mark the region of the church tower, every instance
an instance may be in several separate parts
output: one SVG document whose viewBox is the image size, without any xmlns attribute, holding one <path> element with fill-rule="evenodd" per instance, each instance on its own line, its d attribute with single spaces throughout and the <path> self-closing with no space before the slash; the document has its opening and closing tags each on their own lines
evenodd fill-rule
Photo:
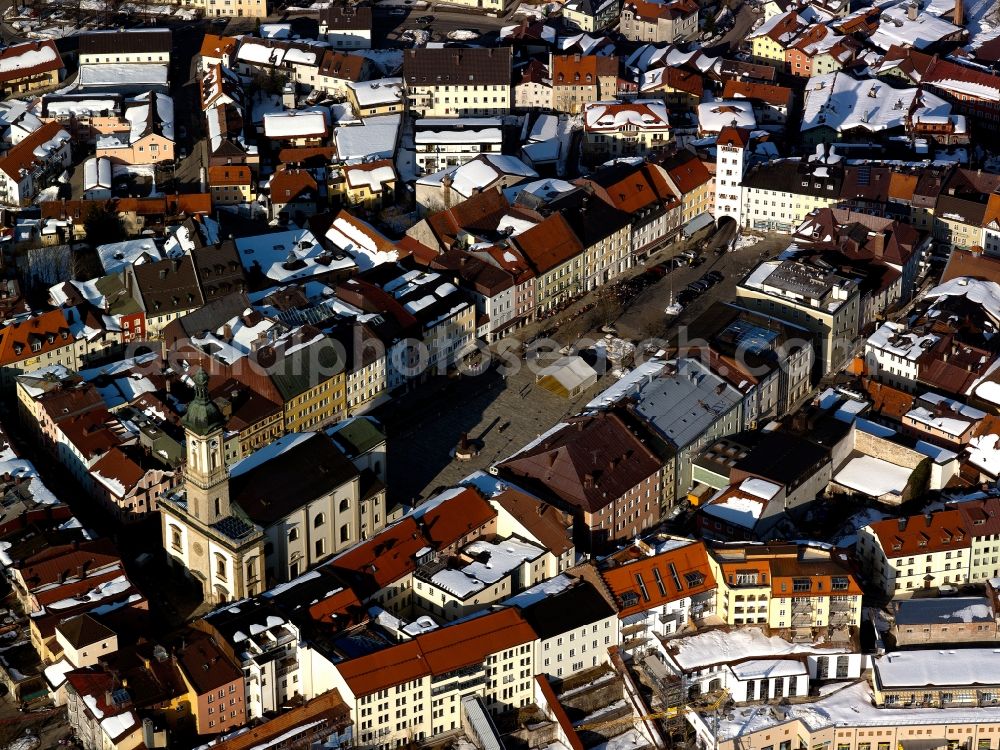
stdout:
<svg viewBox="0 0 1000 750">
<path fill-rule="evenodd" d="M 186 452 L 185 484 L 189 513 L 208 527 L 230 514 L 228 475 L 224 459 L 223 436 L 225 420 L 221 412 L 210 398 L 208 392 L 209 375 L 203 370 L 199 370 L 194 376 L 195 396 L 181 420 L 185 430 Z"/>
<path fill-rule="evenodd" d="M 186 460 L 183 489 L 170 491 L 157 498 L 161 515 L 164 548 L 172 564 L 182 569 L 200 585 L 206 602 L 216 604 L 259 594 L 265 582 L 265 542 L 263 530 L 231 504 L 228 473 L 224 459 L 223 437 L 225 418 L 208 395 L 209 376 L 203 369 L 194 374 L 195 395 L 181 421 L 185 429 Z"/>
</svg>

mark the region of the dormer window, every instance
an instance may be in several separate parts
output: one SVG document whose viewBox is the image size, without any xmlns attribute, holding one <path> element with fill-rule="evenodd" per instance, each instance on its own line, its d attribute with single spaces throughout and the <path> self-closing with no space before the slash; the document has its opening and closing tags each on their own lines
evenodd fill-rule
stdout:
<svg viewBox="0 0 1000 750">
<path fill-rule="evenodd" d="M 42 348 L 42 343 L 40 339 L 34 339 L 31 343 L 31 348 L 33 352 L 39 352 Z"/>
</svg>

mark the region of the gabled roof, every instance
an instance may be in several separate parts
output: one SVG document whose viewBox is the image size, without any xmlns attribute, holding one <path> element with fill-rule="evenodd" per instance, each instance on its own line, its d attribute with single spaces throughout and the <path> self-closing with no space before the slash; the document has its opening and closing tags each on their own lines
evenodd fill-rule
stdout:
<svg viewBox="0 0 1000 750">
<path fill-rule="evenodd" d="M 367 64 L 367 59 L 360 55 L 353 55 L 333 50 L 329 50 L 324 54 L 320 64 L 319 71 L 321 75 L 355 82 L 361 80 Z"/>
<path fill-rule="evenodd" d="M 681 196 L 685 196 L 712 179 L 708 169 L 698 156 L 692 152 L 682 151 L 661 163 L 661 164 L 676 187 Z"/>
<path fill-rule="evenodd" d="M 536 539 L 547 549 L 558 557 L 574 547 L 572 536 L 572 519 L 555 507 L 535 497 L 509 487 L 492 497 L 491 502 L 500 506 L 524 527 Z"/>
<path fill-rule="evenodd" d="M 318 193 L 318 186 L 315 179 L 308 171 L 295 169 L 278 169 L 272 176 L 269 186 L 272 203 L 280 205 L 293 202 L 297 200 L 316 200 Z"/>
<path fill-rule="evenodd" d="M 21 360 L 42 355 L 73 344 L 75 340 L 72 334 L 64 313 L 60 308 L 23 320 L 11 322 L 0 328 L 0 366 L 8 365 Z"/>
<path fill-rule="evenodd" d="M 585 249 L 561 213 L 553 213 L 541 222 L 516 236 L 512 240 L 537 274 L 541 275 L 575 257 Z"/>
<path fill-rule="evenodd" d="M 375 590 L 383 588 L 416 568 L 415 557 L 417 552 L 426 546 L 426 542 L 414 517 L 407 516 L 397 523 L 385 529 L 369 540 L 355 546 L 331 561 L 330 566 L 334 570 L 353 573 L 364 579 L 369 579 L 374 585 Z"/>
<path fill-rule="evenodd" d="M 6 47 L 0 50 L 0 82 L 14 81 L 46 72 L 58 71 L 64 66 L 54 41 L 50 40 L 27 42 Z"/>
<path fill-rule="evenodd" d="M 119 497 L 125 497 L 139 483 L 146 474 L 146 470 L 140 465 L 128 457 L 119 446 L 115 445 L 108 450 L 91 468 L 91 475 L 101 484 L 108 488 L 112 495 Z"/>
<path fill-rule="evenodd" d="M 115 632 L 101 623 L 89 614 L 82 614 L 62 621 L 55 628 L 72 647 L 79 649 L 97 643 L 115 636 Z"/>
<path fill-rule="evenodd" d="M 421 523 L 424 529 L 424 537 L 437 549 L 453 545 L 455 541 L 480 528 L 496 517 L 497 513 L 485 499 L 473 488 L 464 488 L 447 502 L 440 503 L 421 515 Z"/>
<path fill-rule="evenodd" d="M 45 123 L 21 141 L 10 148 L 0 160 L 0 170 L 16 182 L 20 181 L 22 171 L 30 171 L 34 163 L 41 163 L 48 154 L 50 149 L 46 145 L 69 140 L 69 133 L 63 129 L 59 122 L 54 121 Z"/>
<path fill-rule="evenodd" d="M 569 419 L 563 427 L 543 437 L 540 441 L 501 463 L 498 468 L 506 474 L 538 483 L 570 505 L 591 513 L 599 511 L 660 470 L 662 462 L 625 424 L 617 415 L 608 411 Z"/>
<path fill-rule="evenodd" d="M 320 23 L 332 30 L 348 30 L 371 31 L 373 15 L 371 6 L 347 2 L 331 2 L 320 10 Z"/>
<path fill-rule="evenodd" d="M 875 522 L 868 527 L 878 539 L 887 558 L 893 558 L 926 554 L 948 550 L 967 549 L 971 546 L 971 537 L 966 518 L 960 510 L 944 510 L 931 513 Z"/>
<path fill-rule="evenodd" d="M 140 300 L 147 315 L 158 316 L 200 306 L 204 302 L 191 255 L 178 258 L 171 258 L 160 261 L 130 266 L 128 273 L 132 274 L 135 280 L 135 294 Z"/>
<path fill-rule="evenodd" d="M 221 58 L 230 55 L 236 48 L 238 40 L 236 37 L 215 35 L 216 34 L 205 34 L 202 43 L 199 53 L 202 57 Z"/>
<path fill-rule="evenodd" d="M 146 29 L 137 28 L 123 32 L 116 30 L 106 30 L 90 31 L 79 34 L 79 51 L 80 55 L 93 54 L 138 54 L 153 52 L 170 52 L 172 47 L 172 34 L 170 30 L 162 28 Z"/>
<path fill-rule="evenodd" d="M 235 165 L 221 165 L 208 167 L 208 184 L 213 187 L 218 186 L 232 185 L 241 186 L 252 185 L 252 174 L 250 168 L 245 165 L 233 164 Z"/>
<path fill-rule="evenodd" d="M 723 93 L 723 98 L 741 97 L 764 102 L 777 106 L 790 107 L 793 94 L 792 90 L 784 86 L 730 79 L 725 82 Z"/>
<path fill-rule="evenodd" d="M 55 547 L 49 547 L 26 559 L 19 566 L 15 560 L 14 569 L 18 570 L 26 586 L 31 590 L 58 582 L 61 575 L 73 576 L 79 571 L 93 570 L 106 566 L 121 565 L 121 560 L 110 540 L 98 540 L 75 545 L 63 545 Z"/>
<path fill-rule="evenodd" d="M 441 675 L 463 667 L 481 663 L 491 654 L 535 641 L 536 634 L 517 609 L 508 608 L 455 623 L 420 635 L 411 640 L 337 665 L 337 669 L 355 696 L 367 695 L 389 687 L 423 677 Z"/>
<path fill-rule="evenodd" d="M 751 135 L 752 131 L 747 128 L 742 128 L 730 126 L 726 126 L 720 131 L 716 141 L 717 145 L 732 146 L 742 148 L 746 148 L 750 143 Z"/>
<path fill-rule="evenodd" d="M 311 742 L 311 738 L 316 736 L 316 730 L 320 728 L 329 735 L 343 731 L 351 722 L 350 709 L 343 701 L 338 690 L 334 689 L 316 697 L 302 705 L 284 711 L 259 725 L 214 742 L 211 750 L 263 750 L 270 747 L 289 747 L 285 743 Z"/>
<path fill-rule="evenodd" d="M 359 471 L 342 453 L 326 433 L 308 432 L 284 436 L 234 465 L 230 471 L 229 492 L 233 503 L 239 506 L 251 520 L 265 527 L 269 526 L 295 510 L 356 479 Z"/>
<path fill-rule="evenodd" d="M 617 76 L 619 71 L 619 60 L 616 56 L 594 55 L 553 55 L 551 59 L 551 77 L 553 86 L 568 86 L 597 85 L 599 77 Z"/>
<path fill-rule="evenodd" d="M 407 85 L 411 87 L 432 86 L 510 86 L 512 74 L 512 53 L 509 47 L 494 48 L 419 48 L 404 50 L 403 76 Z"/>
<path fill-rule="evenodd" d="M 623 565 L 600 571 L 601 575 L 619 605 L 619 617 L 623 618 L 687 597 L 693 597 L 715 588 L 716 584 L 710 568 L 704 543 L 698 541 Z"/>
<path fill-rule="evenodd" d="M 200 637 L 191 642 L 186 643 L 184 648 L 177 651 L 177 664 L 187 680 L 199 696 L 242 680 L 242 671 L 230 661 L 224 650 L 211 637 Z"/>
<path fill-rule="evenodd" d="M 521 614 L 539 639 L 545 640 L 562 635 L 572 630 L 582 628 L 615 615 L 616 609 L 591 581 L 581 580 L 574 585 L 555 594 L 543 597 L 539 600 L 521 608 Z"/>
</svg>

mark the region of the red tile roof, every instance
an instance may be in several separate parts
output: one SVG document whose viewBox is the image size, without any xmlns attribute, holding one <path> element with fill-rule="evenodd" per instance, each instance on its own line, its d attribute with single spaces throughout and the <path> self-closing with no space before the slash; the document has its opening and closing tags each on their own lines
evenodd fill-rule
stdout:
<svg viewBox="0 0 1000 750">
<path fill-rule="evenodd" d="M 70 330 L 62 310 L 57 309 L 0 327 L 0 366 L 9 365 L 24 359 L 41 356 L 53 351 L 73 344 L 75 340 Z M 33 344 L 40 347 L 33 351 Z"/>
<path fill-rule="evenodd" d="M 202 43 L 199 54 L 203 57 L 208 57 L 217 58 L 230 54 L 235 50 L 237 42 L 237 38 L 228 36 L 222 36 L 211 34 L 205 34 Z"/>
<path fill-rule="evenodd" d="M 967 525 L 967 520 L 959 510 L 945 510 L 929 514 L 912 516 L 902 519 L 888 519 L 871 524 L 870 528 L 879 540 L 886 557 L 892 558 L 967 548 L 971 547 L 971 538 Z"/>
<path fill-rule="evenodd" d="M 0 170 L 16 181 L 18 181 L 22 170 L 30 170 L 39 159 L 35 154 L 36 149 L 57 136 L 63 129 L 59 122 L 49 122 L 44 124 L 17 144 L 11 147 L 0 160 Z"/>
<path fill-rule="evenodd" d="M 618 76 L 618 58 L 614 56 L 592 55 L 553 55 L 551 59 L 552 82 L 554 86 L 566 86 L 597 85 L 599 77 Z"/>
<path fill-rule="evenodd" d="M 289 203 L 312 191 L 312 198 L 316 197 L 318 186 L 311 174 L 302 170 L 279 169 L 272 177 L 270 183 L 270 191 L 272 202 L 278 204 Z"/>
<path fill-rule="evenodd" d="M 726 81 L 723 93 L 723 98 L 737 98 L 741 97 L 760 101 L 787 108 L 791 105 L 792 89 L 783 86 L 730 79 Z"/>
<path fill-rule="evenodd" d="M 244 165 L 225 165 L 223 166 L 210 166 L 208 169 L 208 181 L 210 186 L 235 185 L 248 185 L 252 184 L 252 174 L 250 168 Z"/>
<path fill-rule="evenodd" d="M 441 675 L 459 668 L 483 662 L 488 655 L 532 642 L 536 637 L 533 630 L 516 609 L 510 608 L 462 621 L 418 636 L 412 640 L 337 665 L 338 670 L 355 696 L 368 695 L 377 691 L 426 676 Z"/>
<path fill-rule="evenodd" d="M 58 71 L 64 66 L 54 41 L 47 40 L 45 41 L 34 41 L 13 45 L 0 50 L 0 62 L 6 62 L 5 70 L 0 73 L 0 82 L 14 81 L 41 73 Z M 16 59 L 27 53 L 38 53 L 44 50 L 48 50 L 50 54 L 50 59 L 25 67 L 19 67 Z"/>
<path fill-rule="evenodd" d="M 450 499 L 435 506 L 422 515 L 421 523 L 424 528 L 424 537 L 438 549 L 452 545 L 462 538 L 485 525 L 498 516 L 491 505 L 473 488 L 464 488 Z"/>
<path fill-rule="evenodd" d="M 709 566 L 705 544 L 699 541 L 627 564 L 601 571 L 601 575 L 619 605 L 619 617 L 623 618 L 682 598 L 695 596 L 715 588 L 716 583 Z"/>
<path fill-rule="evenodd" d="M 584 248 L 564 217 L 559 213 L 553 213 L 538 224 L 513 238 L 513 241 L 532 266 L 536 273 L 541 275 L 575 257 L 583 252 Z"/>
</svg>

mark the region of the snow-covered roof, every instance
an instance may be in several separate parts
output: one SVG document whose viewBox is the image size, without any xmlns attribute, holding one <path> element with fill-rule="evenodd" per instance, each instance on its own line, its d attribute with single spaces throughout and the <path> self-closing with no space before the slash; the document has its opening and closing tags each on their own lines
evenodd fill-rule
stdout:
<svg viewBox="0 0 1000 750">
<path fill-rule="evenodd" d="M 957 277 L 935 287 L 927 292 L 926 296 L 930 298 L 941 298 L 953 296 L 965 296 L 969 301 L 981 306 L 985 312 L 995 321 L 1000 321 L 1000 285 L 995 282 L 966 277 Z"/>
<path fill-rule="evenodd" d="M 105 308 L 106 300 L 102 292 L 98 289 L 96 280 L 81 281 L 71 280 L 66 282 L 62 282 L 51 287 L 49 291 L 49 299 L 54 306 L 61 307 L 69 303 L 69 287 L 86 300 L 98 308 Z"/>
<path fill-rule="evenodd" d="M 928 392 L 918 398 L 913 409 L 907 412 L 905 417 L 930 428 L 942 431 L 953 437 L 958 437 L 965 433 L 973 423 L 983 419 L 987 415 L 981 411 L 939 394 Z M 944 407 L 948 409 L 947 415 L 938 415 L 934 407 Z M 922 402 L 931 406 L 920 405 Z"/>
<path fill-rule="evenodd" d="M 760 628 L 748 627 L 731 631 L 714 630 L 667 641 L 671 659 L 685 672 L 699 670 L 714 664 L 731 663 L 754 658 L 771 658 L 788 655 L 817 653 L 834 654 L 847 652 L 842 648 L 826 648 L 807 643 L 791 643 L 778 636 L 766 636 Z"/>
<path fill-rule="evenodd" d="M 920 336 L 905 330 L 904 324 L 892 322 L 885 322 L 867 339 L 867 345 L 881 350 L 893 355 L 914 361 L 925 351 L 936 343 L 940 337 L 931 333 Z"/>
<path fill-rule="evenodd" d="M 698 116 L 699 128 L 702 132 L 711 133 L 717 133 L 727 126 L 755 129 L 757 123 L 754 115 L 752 102 L 744 99 L 734 99 L 732 100 L 719 100 L 700 103 L 698 107 Z"/>
<path fill-rule="evenodd" d="M 54 505 L 60 502 L 56 496 L 43 484 L 38 472 L 30 461 L 15 457 L 11 457 L 0 461 L 0 474 L 6 474 L 28 481 L 28 489 L 35 502 L 48 505 Z"/>
<path fill-rule="evenodd" d="M 928 649 L 892 652 L 874 658 L 872 664 L 879 683 L 886 688 L 918 686 L 959 686 L 967 688 L 979 685 L 1000 685 L 1000 662 L 993 648 L 969 648 L 965 649 Z"/>
<path fill-rule="evenodd" d="M 479 540 L 466 547 L 463 552 L 467 557 L 480 558 L 460 568 L 445 568 L 434 573 L 429 577 L 432 584 L 459 598 L 464 599 L 481 591 L 485 588 L 498 582 L 509 575 L 524 563 L 538 558 L 545 554 L 546 550 L 540 546 L 513 538 L 494 542 Z"/>
<path fill-rule="evenodd" d="M 414 141 L 416 145 L 484 143 L 502 144 L 502 120 L 498 118 L 463 118 L 455 119 L 433 118 L 425 118 L 414 121 Z"/>
<path fill-rule="evenodd" d="M 402 78 L 383 78 L 359 82 L 348 82 L 348 86 L 353 92 L 359 107 L 363 108 L 402 102 L 402 91 L 403 83 Z"/>
<path fill-rule="evenodd" d="M 238 477 L 255 469 L 280 456 L 295 447 L 320 434 L 315 432 L 301 432 L 288 434 L 281 437 L 237 462 L 230 469 L 229 474 L 231 478 Z"/>
<path fill-rule="evenodd" d="M 897 5 L 883 9 L 878 28 L 869 38 L 871 43 L 884 51 L 895 45 L 921 50 L 935 43 L 960 33 L 962 29 L 927 12 L 918 12 L 916 19 L 910 20 L 908 13 L 909 2 L 902 2 Z"/>
<path fill-rule="evenodd" d="M 799 676 L 808 674 L 806 667 L 802 662 L 796 659 L 751 659 L 731 666 L 730 668 L 736 678 L 742 681 L 757 679 L 765 679 L 778 677 Z"/>
<path fill-rule="evenodd" d="M 865 455 L 851 457 L 835 474 L 833 480 L 842 485 L 873 498 L 878 498 L 888 494 L 901 497 L 913 469 L 897 465 L 877 457 Z"/>
<path fill-rule="evenodd" d="M 486 189 L 505 176 L 529 179 L 537 177 L 537 173 L 516 157 L 497 154 L 484 154 L 470 161 L 418 179 L 416 184 L 437 187 L 441 187 L 447 178 L 451 180 L 451 188 L 461 196 L 469 197 L 478 189 Z"/>
<path fill-rule="evenodd" d="M 818 700 L 786 706 L 780 711 L 762 710 L 756 705 L 735 708 L 715 722 L 709 720 L 708 725 L 717 726 L 716 736 L 720 742 L 739 736 L 760 731 L 789 720 L 801 719 L 812 732 L 829 727 L 880 727 L 895 731 L 899 726 L 940 725 L 944 713 L 950 726 L 960 724 L 967 725 L 995 721 L 996 711 L 995 707 L 973 708 L 956 707 L 943 710 L 939 708 L 903 708 L 875 707 L 868 681 L 862 681 L 826 695 Z M 914 654 L 922 652 L 899 652 Z"/>
<path fill-rule="evenodd" d="M 357 165 L 345 167 L 344 172 L 345 178 L 349 187 L 354 188 L 365 186 L 372 192 L 381 192 L 385 183 L 396 181 L 396 172 L 391 164 L 384 164 L 374 168 L 368 168 L 364 165 Z"/>
<path fill-rule="evenodd" d="M 272 44 L 263 40 L 246 37 L 237 52 L 237 60 L 249 65 L 280 66 L 286 64 L 297 64 L 311 66 L 318 66 L 325 47 L 313 42 L 314 49 L 309 49 L 305 42 L 297 45 L 281 44 Z"/>
<path fill-rule="evenodd" d="M 7 47 L 0 59 L 0 76 L 6 76 L 7 74 L 48 65 L 50 69 L 55 69 L 49 64 L 56 63 L 60 60 L 56 47 L 49 41 L 42 44 L 34 43 L 28 43 Z"/>
<path fill-rule="evenodd" d="M 348 255 L 341 258 L 332 257 L 308 229 L 297 229 L 282 232 L 239 238 L 234 241 L 241 261 L 246 269 L 251 269 L 256 265 L 270 279 L 283 283 L 333 271 L 353 268 L 354 262 Z"/>
<path fill-rule="evenodd" d="M 579 188 L 572 183 L 558 178 L 543 178 L 541 179 L 506 187 L 503 191 L 505 197 L 509 203 L 513 204 L 522 193 L 534 196 L 547 202 L 556 198 L 561 194 L 570 192 Z"/>
<path fill-rule="evenodd" d="M 297 138 L 320 137 L 326 135 L 328 127 L 327 114 L 321 111 L 313 110 L 296 110 L 292 111 L 266 114 L 263 118 L 265 136 L 271 139 L 292 139 Z"/>
<path fill-rule="evenodd" d="M 765 507 L 765 503 L 756 498 L 737 495 L 731 495 L 717 501 L 713 500 L 704 506 L 702 510 L 705 514 L 734 525 L 753 530 Z"/>
<path fill-rule="evenodd" d="M 400 115 L 386 115 L 374 117 L 365 118 L 360 126 L 355 124 L 338 127 L 334 133 L 338 156 L 344 161 L 371 159 L 394 158 L 401 121 Z"/>
<path fill-rule="evenodd" d="M 635 100 L 630 102 L 610 101 L 588 103 L 584 109 L 585 128 L 590 131 L 642 130 L 648 129 L 663 130 L 670 127 L 665 102 L 658 100 Z"/>
<path fill-rule="evenodd" d="M 267 337 L 268 332 L 276 326 L 274 322 L 261 316 L 255 323 L 249 325 L 246 321 L 252 319 L 245 317 L 253 310 L 247 309 L 242 316 L 235 317 L 215 330 L 205 331 L 191 337 L 191 343 L 207 352 L 217 359 L 231 365 L 252 351 L 255 342 Z"/>
<path fill-rule="evenodd" d="M 84 176 L 83 187 L 84 191 L 100 188 L 110 189 L 113 185 L 112 180 L 112 166 L 109 157 L 91 157 L 84 162 Z"/>
<path fill-rule="evenodd" d="M 968 448 L 970 463 L 991 476 L 1000 477 L 1000 439 L 1000 435 L 994 434 L 986 434 L 971 438 Z"/>
<path fill-rule="evenodd" d="M 163 259 L 163 255 L 157 242 L 150 237 L 97 246 L 97 253 L 106 274 L 118 273 L 135 264 L 155 261 Z"/>
<path fill-rule="evenodd" d="M 876 132 L 903 127 L 911 113 L 927 116 L 948 117 L 951 113 L 951 105 L 932 93 L 915 88 L 895 88 L 877 79 L 856 79 L 840 71 L 810 78 L 806 85 L 803 108 L 802 131 L 823 126 L 842 131 L 858 128 Z"/>
<path fill-rule="evenodd" d="M 716 493 L 703 508 L 704 513 L 724 521 L 750 529 L 754 528 L 768 502 L 782 490 L 779 485 L 766 480 L 750 477 L 739 483 L 723 489 Z"/>
<path fill-rule="evenodd" d="M 121 87 L 166 87 L 169 81 L 167 65 L 144 63 L 115 63 L 113 64 L 85 64 L 80 66 L 77 78 L 76 88 L 85 89 L 101 89 L 114 90 Z"/>
<path fill-rule="evenodd" d="M 325 236 L 336 248 L 350 255 L 359 269 L 363 271 L 386 262 L 393 262 L 398 259 L 398 253 L 393 244 L 368 224 L 343 211 L 333 222 Z"/>
</svg>

